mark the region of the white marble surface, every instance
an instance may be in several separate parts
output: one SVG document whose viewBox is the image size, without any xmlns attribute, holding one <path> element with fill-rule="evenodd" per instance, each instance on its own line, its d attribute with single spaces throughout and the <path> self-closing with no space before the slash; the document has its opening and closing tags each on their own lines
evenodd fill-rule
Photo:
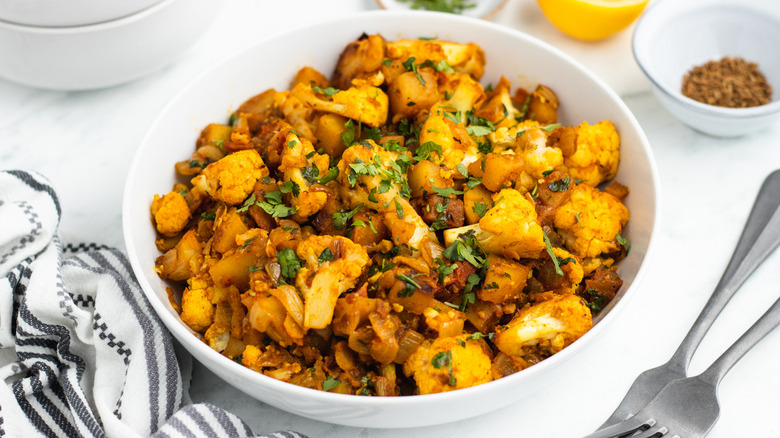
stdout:
<svg viewBox="0 0 780 438">
<path fill-rule="evenodd" d="M 670 356 L 704 304 L 729 259 L 760 184 L 767 174 L 780 166 L 780 123 L 744 138 L 721 139 L 704 136 L 682 125 L 659 105 L 631 59 L 628 31 L 606 42 L 591 44 L 577 42 L 560 35 L 547 23 L 532 0 L 512 0 L 494 21 L 537 35 L 578 58 L 611 84 L 623 97 L 642 125 L 654 150 L 661 176 L 662 223 L 655 254 L 644 280 L 622 315 L 583 353 L 566 366 L 547 391 L 484 416 L 447 425 L 400 431 L 341 427 L 298 417 L 257 402 L 226 384 L 199 365 L 194 368 L 192 399 L 214 403 L 243 417 L 258 433 L 291 428 L 313 437 L 420 437 L 481 436 L 576 437 L 590 432 L 610 414 L 638 372 L 661 363 Z M 104 90 L 72 93 L 35 90 L 0 80 L 0 169 L 32 169 L 48 176 L 58 190 L 63 209 L 60 232 L 66 242 L 96 242 L 123 248 L 121 229 L 121 201 L 124 179 L 135 147 L 161 107 L 190 79 L 223 57 L 267 35 L 291 26 L 376 6 L 369 0 L 315 1 L 229 0 L 214 26 L 203 33 L 202 39 L 173 65 L 136 82 Z M 780 425 L 774 420 L 780 409 L 780 379 L 776 370 L 780 362 L 780 331 L 771 334 L 732 369 L 720 387 L 722 415 L 709 437 L 780 436 Z M 716 322 L 695 356 L 690 371 L 698 374 L 780 296 L 780 254 L 774 254 L 748 281 Z"/>
</svg>

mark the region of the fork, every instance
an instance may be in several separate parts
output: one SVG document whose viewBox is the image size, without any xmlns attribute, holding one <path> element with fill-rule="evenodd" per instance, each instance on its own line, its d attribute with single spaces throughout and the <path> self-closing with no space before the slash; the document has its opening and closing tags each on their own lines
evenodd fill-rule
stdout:
<svg viewBox="0 0 780 438">
<path fill-rule="evenodd" d="M 776 170 L 765 179 L 755 201 L 738 243 L 728 264 L 719 282 L 705 306 L 680 345 L 666 364 L 645 371 L 636 378 L 623 400 L 599 430 L 622 421 L 637 413 L 645 406 L 671 381 L 685 377 L 689 362 L 699 344 L 719 314 L 742 284 L 780 243 L 780 170 Z"/>
<path fill-rule="evenodd" d="M 697 376 L 677 379 L 666 385 L 651 402 L 632 417 L 622 422 L 597 431 L 584 438 L 615 438 L 627 436 L 634 438 L 664 437 L 677 438 L 704 438 L 717 420 L 720 412 L 717 395 L 718 384 L 730 369 L 757 343 L 766 335 L 780 324 L 780 299 L 778 299 L 762 317 L 757 321 L 709 367 Z"/>
</svg>

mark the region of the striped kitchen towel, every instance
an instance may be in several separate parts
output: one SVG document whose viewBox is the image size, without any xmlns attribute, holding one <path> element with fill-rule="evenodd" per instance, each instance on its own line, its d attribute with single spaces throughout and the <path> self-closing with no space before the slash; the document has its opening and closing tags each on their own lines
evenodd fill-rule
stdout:
<svg viewBox="0 0 780 438">
<path fill-rule="evenodd" d="M 257 435 L 237 416 L 209 404 L 192 405 L 188 395 L 191 360 L 186 352 L 175 351 L 171 336 L 153 310 L 133 276 L 127 260 L 120 251 L 93 245 L 62 245 L 56 233 L 62 211 L 57 195 L 43 176 L 21 171 L 0 171 L 0 376 L 5 384 L 0 386 L 0 437 L 238 437 L 265 436 L 306 438 L 299 434 L 287 431 L 268 435 Z"/>
</svg>

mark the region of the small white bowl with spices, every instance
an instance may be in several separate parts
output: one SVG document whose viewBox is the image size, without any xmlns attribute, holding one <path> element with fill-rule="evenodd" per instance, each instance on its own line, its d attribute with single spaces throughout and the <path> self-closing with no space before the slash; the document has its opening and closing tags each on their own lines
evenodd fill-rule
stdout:
<svg viewBox="0 0 780 438">
<path fill-rule="evenodd" d="M 731 137 L 745 135 L 762 129 L 780 121 L 780 58 L 777 45 L 780 41 L 780 2 L 761 0 L 683 0 L 677 1 L 657 1 L 647 9 L 637 24 L 633 38 L 633 51 L 636 61 L 651 83 L 655 95 L 666 109 L 690 127 L 706 134 L 722 137 Z M 702 69 L 691 72 L 696 66 Z"/>
</svg>

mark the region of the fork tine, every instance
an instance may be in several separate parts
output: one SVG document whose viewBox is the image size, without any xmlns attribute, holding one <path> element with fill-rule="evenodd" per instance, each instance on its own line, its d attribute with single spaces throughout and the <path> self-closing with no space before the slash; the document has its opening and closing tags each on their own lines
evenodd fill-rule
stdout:
<svg viewBox="0 0 780 438">
<path fill-rule="evenodd" d="M 659 425 L 654 426 L 640 433 L 635 435 L 631 435 L 631 438 L 649 438 L 664 437 L 670 431 L 666 427 Z"/>
<path fill-rule="evenodd" d="M 652 419 L 640 419 L 639 416 L 635 416 L 621 422 L 599 430 L 583 438 L 616 438 L 628 435 L 630 435 L 640 429 L 653 427 L 656 423 L 656 421 Z"/>
</svg>

